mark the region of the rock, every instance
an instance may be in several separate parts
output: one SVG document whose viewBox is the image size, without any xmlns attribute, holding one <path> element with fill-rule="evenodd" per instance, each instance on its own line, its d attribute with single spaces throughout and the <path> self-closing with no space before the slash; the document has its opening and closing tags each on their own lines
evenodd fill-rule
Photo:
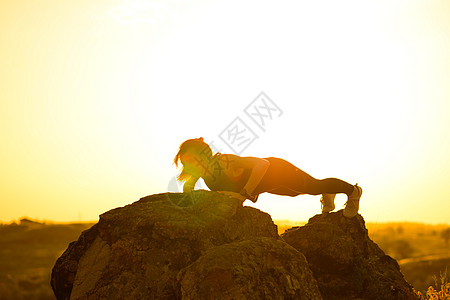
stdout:
<svg viewBox="0 0 450 300">
<path fill-rule="evenodd" d="M 52 288 L 57 299 L 69 299 L 72 289 L 73 284 L 78 268 L 79 260 L 89 248 L 98 235 L 98 224 L 96 224 L 81 234 L 78 241 L 70 243 L 66 251 L 59 257 L 52 270 L 51 282 Z"/>
<path fill-rule="evenodd" d="M 303 255 L 293 248 L 282 241 L 271 238 L 255 238 L 250 240 L 227 244 L 208 250 L 196 261 L 181 271 L 178 275 L 180 280 L 183 299 L 211 299 L 213 294 L 215 299 L 303 299 L 307 300 L 322 299 L 316 282 Z"/>
<path fill-rule="evenodd" d="M 165 193 L 148 196 L 127 206 L 111 210 L 101 215 L 98 223 L 81 234 L 78 241 L 70 243 L 67 249 L 57 261 L 52 271 L 51 284 L 57 299 L 324 299 L 417 299 L 412 288 L 404 279 L 395 260 L 385 254 L 369 237 L 363 218 L 359 215 L 350 219 L 343 217 L 342 211 L 314 216 L 306 225 L 288 230 L 280 237 L 270 215 L 251 207 L 242 207 L 242 201 L 216 192 L 199 190 L 189 193 Z"/>
<path fill-rule="evenodd" d="M 359 214 L 355 217 L 350 219 L 344 217 L 342 211 L 317 215 L 311 218 L 305 226 L 294 228 L 281 235 L 284 241 L 305 255 L 324 299 L 417 299 L 412 287 L 404 279 L 397 262 L 381 250 L 369 237 L 364 220 Z"/>
<path fill-rule="evenodd" d="M 165 193 L 145 197 L 130 205 L 109 211 L 101 215 L 98 223 L 82 234 L 77 242 L 73 242 L 57 261 L 53 269 L 51 283 L 57 299 L 84 299 L 88 298 L 123 299 L 190 299 L 188 295 L 204 290 L 204 286 L 191 278 L 205 276 L 209 274 L 196 274 L 194 270 L 207 270 L 201 263 L 213 259 L 224 269 L 228 268 L 224 278 L 235 280 L 228 290 L 223 288 L 220 295 L 234 294 L 238 297 L 248 295 L 251 289 L 256 289 L 261 283 L 263 274 L 275 274 L 284 278 L 276 278 L 278 283 L 286 282 L 289 286 L 277 287 L 271 294 L 274 298 L 288 299 L 298 295 L 316 295 L 320 297 L 317 286 L 302 254 L 280 240 L 277 232 L 277 228 L 268 214 L 251 207 L 242 207 L 242 201 L 215 192 L 199 190 L 189 194 L 177 193 Z M 262 266 L 261 261 L 273 260 L 269 266 Z M 238 269 L 230 269 L 229 261 L 233 261 Z M 264 250 L 265 245 L 274 251 L 267 253 Z M 243 289 L 239 294 L 235 288 Z M 260 241 L 254 238 L 267 238 Z M 294 271 L 293 266 L 300 268 Z M 250 280 L 243 284 L 242 280 Z M 245 250 L 251 251 L 244 255 Z"/>
</svg>

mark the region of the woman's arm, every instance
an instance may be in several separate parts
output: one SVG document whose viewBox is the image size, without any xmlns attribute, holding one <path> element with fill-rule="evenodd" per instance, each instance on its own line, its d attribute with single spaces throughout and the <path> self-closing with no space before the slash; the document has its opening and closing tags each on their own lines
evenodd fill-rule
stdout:
<svg viewBox="0 0 450 300">
<path fill-rule="evenodd" d="M 185 182 L 183 186 L 183 192 L 188 192 L 193 191 L 196 183 L 199 179 L 199 177 L 191 176 Z"/>
<path fill-rule="evenodd" d="M 265 174 L 270 164 L 269 161 L 261 158 L 253 157 L 240 157 L 236 155 L 231 155 L 230 159 L 236 167 L 240 167 L 252 170 L 251 171 L 249 178 L 246 184 L 243 189 L 245 190 L 248 195 L 252 195 L 252 193 L 255 189 Z"/>
<path fill-rule="evenodd" d="M 258 161 L 254 163 L 254 165 L 248 180 L 246 184 L 243 189 L 247 192 L 248 195 L 252 195 L 253 192 L 265 174 L 270 164 L 270 162 L 264 159 L 258 158 Z"/>
</svg>

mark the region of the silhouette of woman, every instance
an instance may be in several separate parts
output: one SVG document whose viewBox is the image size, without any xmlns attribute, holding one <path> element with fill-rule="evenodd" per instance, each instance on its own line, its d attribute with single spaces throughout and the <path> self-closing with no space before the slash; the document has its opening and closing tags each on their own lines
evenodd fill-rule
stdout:
<svg viewBox="0 0 450 300">
<path fill-rule="evenodd" d="M 334 199 L 337 193 L 345 193 L 348 197 L 344 210 L 344 216 L 351 218 L 357 214 L 362 190 L 358 185 L 352 185 L 342 180 L 336 178 L 316 179 L 289 162 L 280 158 L 272 157 L 261 158 L 253 157 L 243 157 L 232 154 L 222 154 L 218 152 L 214 156 L 208 144 L 202 138 L 187 140 L 180 145 L 179 150 L 174 159 L 174 163 L 178 168 L 178 162 L 182 164 L 182 170 L 177 179 L 184 182 L 183 192 L 189 192 L 194 189 L 195 184 L 201 177 L 211 191 L 226 191 L 236 193 L 234 196 L 243 200 L 248 199 L 256 203 L 259 194 L 266 192 L 279 195 L 296 196 L 301 194 L 322 195 L 321 201 L 322 205 L 322 213 L 327 213 L 335 209 Z"/>
</svg>

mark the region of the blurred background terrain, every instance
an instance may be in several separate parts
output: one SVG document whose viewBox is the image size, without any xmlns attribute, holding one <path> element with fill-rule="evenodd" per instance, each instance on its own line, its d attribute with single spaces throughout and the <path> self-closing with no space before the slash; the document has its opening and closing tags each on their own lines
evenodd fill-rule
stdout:
<svg viewBox="0 0 450 300">
<path fill-rule="evenodd" d="M 77 240 L 81 232 L 91 227 L 95 223 L 74 223 L 66 224 L 36 221 L 23 217 L 20 221 L 7 224 L 0 224 L 0 300 L 20 299 L 55 299 L 50 286 L 50 280 L 51 270 L 56 260 L 64 251 L 71 242 Z M 418 223 L 366 223 L 370 238 L 387 254 L 397 260 L 406 279 L 417 290 L 425 292 L 430 285 L 435 285 L 434 276 L 438 279 L 450 265 L 450 225 L 430 225 Z M 274 221 L 278 226 L 279 235 L 291 227 L 303 225 L 307 222 L 297 222 L 282 220 Z"/>
<path fill-rule="evenodd" d="M 57 224 L 36 222 L 26 218 L 23 218 L 17 223 L 4 224 L 0 225 L 0 300 L 12 299 L 16 300 L 29 299 L 55 299 L 50 284 L 50 280 L 51 270 L 56 260 L 64 251 L 70 242 L 77 240 L 81 232 L 91 227 L 94 223 Z"/>
</svg>

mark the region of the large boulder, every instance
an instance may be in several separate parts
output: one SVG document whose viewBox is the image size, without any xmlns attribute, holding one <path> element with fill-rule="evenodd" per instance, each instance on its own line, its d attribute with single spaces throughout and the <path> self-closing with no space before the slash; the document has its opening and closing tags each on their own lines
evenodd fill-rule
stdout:
<svg viewBox="0 0 450 300">
<path fill-rule="evenodd" d="M 226 299 L 244 299 L 253 298 L 253 294 L 260 298 L 281 299 L 322 299 L 315 280 L 303 254 L 283 242 L 277 233 L 277 228 L 268 214 L 251 207 L 242 207 L 241 201 L 216 192 L 199 190 L 188 193 L 165 193 L 148 196 L 130 205 L 109 211 L 101 215 L 98 223 L 83 233 L 77 241 L 72 243 L 57 261 L 53 269 L 51 283 L 57 299 Z"/>
<path fill-rule="evenodd" d="M 183 299 L 298 299 L 322 299 L 315 280 L 303 255 L 284 242 L 270 238 L 259 237 L 249 240 L 227 244 L 208 250 L 195 262 L 183 270 L 179 274 Z"/>
<path fill-rule="evenodd" d="M 404 279 L 397 262 L 392 258 L 384 253 L 369 237 L 364 220 L 359 214 L 351 219 L 344 217 L 342 211 L 317 215 L 311 218 L 305 226 L 292 228 L 281 235 L 284 241 L 305 255 L 310 267 L 317 281 L 322 295 L 324 299 L 378 299 L 382 300 L 395 299 L 418 299 L 412 288 Z"/>
</svg>

